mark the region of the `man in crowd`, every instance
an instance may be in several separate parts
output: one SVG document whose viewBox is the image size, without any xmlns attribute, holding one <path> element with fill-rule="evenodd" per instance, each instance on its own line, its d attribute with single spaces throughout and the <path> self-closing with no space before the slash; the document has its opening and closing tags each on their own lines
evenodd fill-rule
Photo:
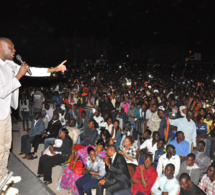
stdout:
<svg viewBox="0 0 215 195">
<path fill-rule="evenodd" d="M 54 110 L 51 106 L 50 108 L 50 104 L 46 103 L 45 106 L 45 110 L 48 116 L 48 121 L 49 121 L 53 118 L 53 114 Z"/>
<path fill-rule="evenodd" d="M 190 177 L 192 182 L 196 185 L 198 185 L 198 184 L 200 177 L 200 169 L 197 164 L 196 166 L 195 159 L 195 155 L 192 153 L 188 154 L 187 157 L 186 162 L 182 163 L 180 169 L 179 173 L 177 177 L 177 179 L 179 178 L 182 173 L 186 173 L 189 174 Z"/>
<path fill-rule="evenodd" d="M 161 106 L 158 111 L 158 116 L 159 116 L 161 120 L 160 125 L 158 131 L 160 135 L 161 138 L 164 138 L 166 143 L 169 141 L 167 140 L 170 140 L 172 134 L 172 130 L 171 126 L 169 122 L 169 118 L 168 115 L 166 115 L 165 109 Z"/>
<path fill-rule="evenodd" d="M 21 141 L 21 153 L 18 155 L 22 155 L 24 154 L 26 155 L 22 158 L 25 159 L 30 155 L 31 143 L 36 135 L 40 135 L 45 129 L 45 125 L 42 119 L 41 118 L 41 113 L 36 113 L 34 118 L 35 118 L 32 122 L 31 128 L 29 132 L 25 135 L 22 136 Z"/>
<path fill-rule="evenodd" d="M 158 132 L 156 131 L 154 132 L 153 133 L 152 138 L 150 138 L 143 142 L 143 143 L 140 147 L 140 152 L 143 152 L 145 154 L 149 154 L 153 155 L 153 160 L 154 158 L 155 152 L 157 149 L 157 143 L 160 137 Z M 142 163 L 143 159 L 142 158 L 142 161 L 140 160 Z M 147 150 L 147 151 L 145 150 L 146 148 Z"/>
<path fill-rule="evenodd" d="M 215 167 L 214 165 L 210 165 L 207 170 L 207 174 L 205 174 L 201 180 L 201 181 L 199 185 L 200 188 L 204 191 L 205 191 L 207 195 L 214 195 L 215 191 Z"/>
<path fill-rule="evenodd" d="M 211 163 L 211 159 L 204 150 L 205 150 L 205 142 L 201 140 L 201 141 L 198 142 L 197 147 L 197 148 L 192 151 L 193 155 L 194 153 L 196 157 L 196 161 L 195 161 L 199 168 L 200 168 L 201 172 L 200 177 L 202 177 L 205 173 L 208 167 Z"/>
<path fill-rule="evenodd" d="M 37 158 L 37 153 L 38 147 L 40 143 L 44 143 L 45 139 L 50 138 L 56 138 L 62 125 L 59 119 L 59 116 L 56 112 L 53 116 L 53 119 L 49 122 L 48 127 L 45 131 L 41 132 L 41 134 L 35 136 L 32 142 L 31 154 L 32 154 L 31 156 L 27 157 L 27 159 L 32 160 L 36 158 Z"/>
<path fill-rule="evenodd" d="M 10 111 L 10 106 L 17 110 L 18 104 L 19 88 L 21 85 L 19 81 L 26 73 L 29 69 L 29 66 L 25 62 L 20 66 L 13 62 L 13 59 L 16 51 L 13 43 L 10 39 L 1 37 L 0 40 L 0 108 L 1 106 L 0 113 L 0 130 L 1 134 L 0 143 L 0 182 L 2 182 L 8 173 L 7 167 L 8 161 L 8 157 L 10 152 L 12 136 L 11 130 L 12 131 Z M 50 76 L 52 72 L 56 72 L 61 71 L 63 72 L 67 69 L 64 65 L 65 61 L 54 68 L 31 68 L 32 76 Z"/>
<path fill-rule="evenodd" d="M 184 133 L 181 131 L 177 131 L 176 136 L 176 137 L 173 141 L 169 142 L 169 144 L 174 146 L 176 151 L 176 154 L 179 155 L 179 156 L 181 160 L 181 162 L 185 161 L 187 156 L 189 153 L 190 148 L 189 144 L 185 139 Z"/>
<path fill-rule="evenodd" d="M 128 195 L 137 194 L 141 195 L 142 194 L 151 194 L 151 189 L 155 182 L 157 178 L 157 173 L 155 169 L 152 165 L 153 159 L 152 160 L 152 155 L 147 154 L 145 157 L 144 164 L 140 165 L 137 167 L 133 176 L 132 179 L 133 186 L 129 189 L 120 190 L 119 192 L 114 193 L 114 195 L 120 195 L 124 194 Z"/>
<path fill-rule="evenodd" d="M 100 180 L 96 189 L 96 195 L 103 195 L 103 189 L 106 188 L 106 195 L 112 195 L 113 193 L 118 191 L 122 189 L 130 188 L 131 185 L 130 176 L 125 159 L 121 154 L 117 153 L 117 149 L 115 145 L 109 145 L 107 149 L 107 155 L 110 157 L 105 159 L 105 162 L 108 167 L 108 171 L 107 174 L 104 179 Z"/>
<path fill-rule="evenodd" d="M 178 195 L 178 194 L 180 190 L 180 186 L 176 178 L 174 177 L 175 173 L 175 167 L 172 163 L 166 165 L 164 174 L 160 175 L 152 188 L 152 193 L 155 195 L 167 195 L 169 194 L 174 195 Z"/>
<path fill-rule="evenodd" d="M 164 148 L 165 144 L 165 140 L 162 138 L 161 137 L 158 141 L 157 146 L 157 150 L 155 152 L 153 166 L 156 170 L 157 168 L 158 163 L 160 156 L 161 156 L 166 153 L 166 149 Z"/>
<path fill-rule="evenodd" d="M 180 195 L 205 195 L 205 194 L 197 185 L 193 183 L 190 176 L 188 175 L 190 174 L 184 173 L 183 172 L 179 178 L 179 181 L 181 186 L 180 193 Z"/>
<path fill-rule="evenodd" d="M 152 114 L 150 118 L 147 123 L 148 128 L 153 132 L 155 131 L 159 131 L 157 130 L 159 129 L 161 120 L 159 116 L 158 115 L 157 106 L 158 105 L 154 104 L 151 109 Z"/>
<path fill-rule="evenodd" d="M 36 91 L 33 96 L 34 102 L 33 111 L 34 109 L 34 114 L 38 112 L 42 112 L 42 104 L 44 100 L 44 96 L 40 89 L 38 88 L 37 87 Z"/>
<path fill-rule="evenodd" d="M 78 127 L 77 128 L 81 130 L 85 130 L 88 126 L 89 119 L 86 115 L 86 111 L 82 111 L 81 114 L 81 116 L 77 118 Z"/>
<path fill-rule="evenodd" d="M 96 129 L 96 121 L 94 120 L 90 120 L 88 124 L 88 128 L 85 131 L 85 132 L 80 135 L 81 140 L 82 140 L 80 144 L 85 146 L 90 145 L 88 144 L 94 145 L 97 137 L 98 135 L 98 131 Z"/>
<path fill-rule="evenodd" d="M 111 111 L 114 110 L 113 104 L 111 102 L 108 98 L 107 95 L 104 97 L 104 100 L 101 104 L 101 112 L 104 117 L 105 113 L 108 113 L 106 114 L 111 115 Z"/>
<path fill-rule="evenodd" d="M 101 109 L 100 108 L 96 108 L 95 113 L 94 111 L 92 119 L 94 119 L 98 125 L 99 127 L 103 121 L 104 123 L 104 119 L 101 115 Z"/>
<path fill-rule="evenodd" d="M 193 116 L 193 112 L 191 111 L 187 111 L 186 117 L 177 119 L 169 119 L 171 125 L 176 126 L 178 131 L 182 131 L 183 132 L 185 136 L 185 140 L 189 142 L 190 148 L 191 150 L 191 146 L 193 143 L 193 147 L 196 147 L 196 126 L 193 120 L 192 121 Z M 189 151 L 190 153 L 190 150 Z"/>
<path fill-rule="evenodd" d="M 167 153 L 162 155 L 159 159 L 157 168 L 158 176 L 159 176 L 164 172 L 166 165 L 171 163 L 172 164 L 174 165 L 174 176 L 176 177 L 178 175 L 180 168 L 180 158 L 177 154 L 176 156 L 175 147 L 172 145 L 167 145 L 166 149 Z"/>
<path fill-rule="evenodd" d="M 76 143 L 78 139 L 79 133 L 80 135 L 80 131 L 76 126 L 76 120 L 73 118 L 72 118 L 68 121 L 68 125 L 67 128 L 69 132 L 69 136 L 70 136 L 73 142 L 73 144 L 77 144 Z"/>
</svg>

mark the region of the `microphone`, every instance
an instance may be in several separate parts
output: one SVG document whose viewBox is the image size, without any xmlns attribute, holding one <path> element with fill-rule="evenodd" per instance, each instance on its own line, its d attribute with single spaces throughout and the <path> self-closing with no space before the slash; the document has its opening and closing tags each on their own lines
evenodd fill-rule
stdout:
<svg viewBox="0 0 215 195">
<path fill-rule="evenodd" d="M 20 55 L 16 55 L 16 59 L 22 64 L 23 63 L 22 59 Z M 32 73 L 30 69 L 27 71 L 29 75 L 32 75 Z"/>
</svg>

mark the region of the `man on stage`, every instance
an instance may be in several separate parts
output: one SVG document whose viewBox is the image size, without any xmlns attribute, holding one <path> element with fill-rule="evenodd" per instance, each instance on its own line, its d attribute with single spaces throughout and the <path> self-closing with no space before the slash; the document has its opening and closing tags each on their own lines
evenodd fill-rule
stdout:
<svg viewBox="0 0 215 195">
<path fill-rule="evenodd" d="M 18 104 L 19 88 L 21 85 L 19 81 L 24 75 L 30 76 L 27 72 L 30 68 L 25 62 L 20 66 L 13 62 L 13 59 L 16 51 L 13 43 L 10 39 L 6 38 L 0 38 L 0 134 L 1 132 L 0 141 L 0 185 L 6 177 L 8 173 L 7 167 L 8 163 L 8 159 L 10 151 L 12 138 L 12 127 L 11 118 L 10 111 L 11 113 L 10 106 L 17 110 Z M 60 71 L 62 72 L 66 71 L 66 66 L 64 65 L 65 61 L 59 65 L 53 68 L 31 68 L 32 75 L 31 76 L 36 77 L 43 77 L 50 76 L 52 72 L 56 72 Z M 20 181 L 21 178 L 17 179 L 15 176 L 12 181 L 16 182 L 16 179 Z"/>
</svg>

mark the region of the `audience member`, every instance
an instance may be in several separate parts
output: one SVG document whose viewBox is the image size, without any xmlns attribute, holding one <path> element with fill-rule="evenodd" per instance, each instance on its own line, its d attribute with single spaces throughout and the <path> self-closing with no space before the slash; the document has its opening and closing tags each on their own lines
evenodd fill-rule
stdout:
<svg viewBox="0 0 215 195">
<path fill-rule="evenodd" d="M 176 136 L 176 137 L 173 141 L 169 142 L 169 144 L 174 146 L 176 151 L 176 154 L 180 157 L 181 161 L 181 162 L 185 161 L 187 156 L 189 153 L 190 147 L 188 142 L 186 140 L 185 142 L 185 137 L 183 132 L 181 131 L 177 131 Z"/>
<path fill-rule="evenodd" d="M 131 188 L 132 189 L 125 189 L 114 193 L 114 195 L 133 195 L 133 194 L 137 195 L 141 195 L 146 194 L 144 195 L 148 195 L 152 194 L 151 189 L 155 182 L 157 178 L 157 173 L 155 169 L 152 165 L 152 155 L 147 154 L 145 157 L 144 164 L 140 165 L 138 165 L 132 178 L 132 182 L 133 184 Z"/>
<path fill-rule="evenodd" d="M 40 113 L 36 113 L 33 121 L 32 122 L 30 131 L 25 135 L 24 134 L 21 138 L 21 153 L 19 155 L 25 154 L 26 155 L 22 158 L 25 159 L 30 155 L 31 146 L 31 143 L 36 135 L 38 135 L 45 130 L 45 126 L 43 120 L 41 119 L 41 115 Z"/>
<path fill-rule="evenodd" d="M 210 165 L 207 170 L 207 174 L 204 175 L 201 180 L 199 186 L 204 192 L 206 192 L 207 195 L 214 195 L 215 191 L 215 167 L 214 165 Z"/>
<path fill-rule="evenodd" d="M 152 193 L 155 195 L 162 195 L 166 194 L 171 195 L 178 195 L 180 190 L 180 186 L 176 178 L 174 177 L 175 173 L 175 167 L 174 165 L 170 163 L 171 164 L 167 164 L 165 168 L 164 174 L 160 175 L 157 179 L 155 183 L 152 188 Z"/>
<path fill-rule="evenodd" d="M 29 100 L 24 93 L 23 95 L 22 93 L 19 105 L 19 109 L 21 114 L 23 126 L 23 131 L 27 130 L 26 129 L 25 126 L 25 122 L 28 130 L 29 127 L 29 117 L 30 115 L 29 110 L 30 112 L 29 108 L 30 104 L 29 105 Z"/>
<path fill-rule="evenodd" d="M 178 174 L 180 169 L 180 158 L 177 154 L 176 156 L 175 147 L 172 145 L 167 145 L 166 149 L 167 153 L 162 155 L 162 157 L 161 155 L 158 161 L 158 165 L 157 168 L 158 176 L 159 176 L 164 172 L 166 165 L 172 163 L 174 166 L 174 176 L 175 178 Z"/>
<path fill-rule="evenodd" d="M 124 141 L 124 146 L 121 151 L 118 151 L 119 154 L 123 155 L 126 161 L 131 178 L 132 177 L 135 170 L 138 164 L 138 162 L 136 158 L 137 152 L 136 154 L 137 150 L 137 148 L 135 148 L 134 144 L 133 146 L 134 141 L 134 137 L 132 136 L 127 136 Z"/>
<path fill-rule="evenodd" d="M 195 161 L 197 165 L 200 169 L 201 172 L 200 177 L 201 177 L 205 174 L 208 167 L 211 163 L 211 159 L 210 158 L 204 150 L 205 150 L 205 142 L 203 141 L 199 141 L 197 145 L 197 148 L 192 151 L 193 155 L 194 153 L 196 157 L 196 161 Z"/>
<path fill-rule="evenodd" d="M 140 151 L 146 154 L 152 154 L 153 156 L 153 160 L 154 158 L 155 152 L 157 149 L 157 143 L 160 137 L 159 133 L 156 131 L 154 132 L 153 133 L 152 138 L 150 138 L 144 141 L 142 145 L 141 143 L 140 150 Z M 147 151 L 145 150 L 146 148 L 147 150 Z"/>
<path fill-rule="evenodd" d="M 182 131 L 184 133 L 185 139 L 185 140 L 189 142 L 190 148 L 193 143 L 193 147 L 196 147 L 196 126 L 193 120 L 192 121 L 193 116 L 193 112 L 189 110 L 188 109 L 186 116 L 187 117 L 176 119 L 170 119 L 170 124 L 177 127 L 177 131 Z M 188 152 L 190 152 L 189 150 Z"/>
<path fill-rule="evenodd" d="M 95 147 L 91 145 L 89 145 L 85 147 L 81 147 L 76 145 L 76 146 L 73 151 L 71 160 L 70 165 L 66 167 L 62 176 L 60 185 L 61 187 L 62 188 L 68 190 L 74 195 L 79 195 L 78 190 L 76 186 L 76 181 L 83 176 L 82 171 L 83 167 L 83 163 L 86 167 L 87 163 L 87 159 L 89 155 L 87 149 L 90 147 Z M 104 143 L 105 142 L 99 141 L 96 144 L 95 152 L 96 150 L 96 155 L 101 157 L 102 158 L 106 158 L 106 154 L 104 151 L 103 153 Z M 77 163 L 82 164 L 82 167 L 80 166 L 76 168 L 77 164 Z M 80 158 L 80 162 L 79 160 Z"/>
<path fill-rule="evenodd" d="M 45 131 L 41 132 L 41 134 L 35 136 L 32 142 L 31 153 L 32 155 L 27 158 L 28 160 L 32 160 L 36 158 L 37 158 L 37 153 L 38 147 L 40 143 L 44 143 L 44 140 L 48 138 L 56 138 L 61 127 L 61 124 L 59 120 L 59 116 L 56 112 L 53 116 L 53 119 L 49 122 L 48 127 Z"/>
<path fill-rule="evenodd" d="M 51 152 L 54 156 L 52 156 L 44 155 L 40 157 L 38 171 L 38 177 L 44 177 L 45 184 L 48 185 L 52 183 L 52 177 L 51 179 L 52 172 L 52 168 L 54 165 L 58 165 L 62 163 L 67 161 L 72 152 L 72 141 L 68 134 L 68 130 L 66 129 L 62 129 L 59 134 L 59 137 L 62 139 L 63 143 L 61 147 L 59 148 L 51 146 L 49 148 Z M 60 155 L 59 153 L 55 155 L 55 152 L 53 151 L 58 151 L 62 153 Z"/>
<path fill-rule="evenodd" d="M 101 178 L 105 176 L 106 173 L 105 168 L 105 164 L 102 158 L 96 155 L 96 150 L 91 147 L 88 148 L 88 153 L 89 157 L 87 158 L 86 167 L 84 171 L 83 172 L 84 176 L 80 178 L 76 181 L 76 186 L 80 195 L 84 195 L 84 191 L 87 195 L 91 195 L 91 189 L 96 187 L 98 182 Z"/>
<path fill-rule="evenodd" d="M 46 130 L 48 126 L 48 121 L 49 123 L 46 112 L 45 110 L 42 110 L 41 117 L 44 123 L 45 127 Z"/>
<path fill-rule="evenodd" d="M 158 131 L 160 135 L 160 138 L 164 138 L 166 143 L 171 139 L 172 132 L 172 128 L 169 122 L 169 118 L 165 111 L 166 110 L 162 107 L 159 107 L 158 113 L 158 117 L 159 116 L 161 120 L 160 125 Z"/>
<path fill-rule="evenodd" d="M 147 123 L 148 128 L 152 131 L 152 132 L 160 130 L 159 129 L 161 120 L 159 116 L 158 115 L 157 106 L 158 105 L 154 104 L 151 109 L 152 114 L 150 118 Z"/>
<path fill-rule="evenodd" d="M 181 175 L 183 173 L 187 173 L 190 177 L 192 182 L 196 185 L 198 185 L 198 184 L 200 177 L 201 172 L 199 167 L 198 166 L 197 164 L 196 166 L 195 159 L 195 155 L 193 153 L 189 153 L 187 157 L 186 162 L 182 163 L 180 169 L 179 174 L 177 176 L 177 180 Z"/>
<path fill-rule="evenodd" d="M 76 144 L 78 139 L 79 133 L 80 135 L 80 131 L 76 126 L 76 119 L 72 118 L 70 119 L 69 119 L 68 123 L 67 128 L 69 132 L 69 136 L 70 136 L 73 142 L 73 144 Z"/>
<path fill-rule="evenodd" d="M 166 153 L 166 149 L 164 148 L 165 144 L 165 140 L 162 138 L 160 138 L 157 143 L 157 151 L 156 149 L 153 163 L 153 166 L 156 170 L 157 168 L 158 163 L 160 156 L 161 156 Z"/>
<path fill-rule="evenodd" d="M 119 126 L 119 120 L 115 120 L 113 126 L 114 127 L 113 130 L 113 134 L 112 138 L 114 142 L 114 144 L 117 146 L 115 147 L 119 147 L 122 137 L 121 132 L 121 130 Z"/>
<path fill-rule="evenodd" d="M 52 117 L 53 119 L 53 114 L 54 110 L 51 106 L 50 108 L 50 104 L 46 103 L 45 106 L 45 110 L 48 116 L 48 121 L 51 121 Z"/>
<path fill-rule="evenodd" d="M 88 144 L 94 145 L 98 134 L 98 131 L 94 128 L 96 128 L 96 121 L 94 120 L 90 120 L 88 124 L 88 128 L 85 131 L 85 132 L 80 135 L 80 137 L 82 140 L 80 144 L 85 146 L 90 145 Z"/>
<path fill-rule="evenodd" d="M 96 194 L 99 195 L 103 195 L 103 189 L 106 188 L 106 195 L 111 195 L 115 192 L 120 191 L 118 190 L 129 188 L 131 185 L 130 176 L 125 159 L 121 154 L 117 153 L 117 149 L 115 145 L 109 145 L 107 149 L 107 155 L 110 157 L 105 159 L 105 162 L 108 167 L 108 171 L 107 174 L 104 179 L 100 180 L 96 189 Z"/>
<path fill-rule="evenodd" d="M 193 183 L 190 176 L 188 175 L 190 174 L 184 173 L 183 172 L 179 178 L 179 181 L 181 186 L 180 193 L 180 195 L 205 195 L 205 194 L 197 185 Z"/>
</svg>

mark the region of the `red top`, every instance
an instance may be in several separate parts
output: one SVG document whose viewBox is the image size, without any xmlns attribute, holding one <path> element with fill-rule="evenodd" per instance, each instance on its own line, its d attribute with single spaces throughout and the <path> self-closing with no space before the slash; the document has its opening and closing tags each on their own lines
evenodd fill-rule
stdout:
<svg viewBox="0 0 215 195">
<path fill-rule="evenodd" d="M 138 191 L 142 192 L 146 195 L 150 195 L 152 193 L 151 190 L 151 189 L 155 182 L 157 178 L 157 172 L 153 166 L 151 166 L 147 171 L 146 168 L 143 172 L 144 178 L 148 177 L 147 182 L 147 186 L 145 189 L 142 184 L 143 183 L 137 184 L 133 184 L 133 186 L 131 188 L 131 193 L 135 195 Z M 133 175 L 132 179 L 141 179 L 140 170 L 139 171 L 139 166 L 142 166 L 140 165 L 138 165 L 138 166 L 136 169 L 134 174 Z"/>
</svg>

